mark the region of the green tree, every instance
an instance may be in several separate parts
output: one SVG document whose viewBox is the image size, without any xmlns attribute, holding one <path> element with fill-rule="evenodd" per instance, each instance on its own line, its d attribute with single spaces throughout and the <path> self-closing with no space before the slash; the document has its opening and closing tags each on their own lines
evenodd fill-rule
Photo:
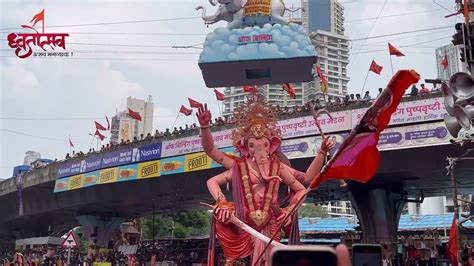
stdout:
<svg viewBox="0 0 474 266">
<path fill-rule="evenodd" d="M 165 214 L 155 215 L 155 223 L 154 225 L 155 237 L 170 237 L 173 226 L 173 238 L 185 238 L 195 236 L 205 235 L 209 233 L 210 225 L 210 214 L 205 211 L 194 211 L 192 212 L 183 212 L 175 214 Z M 153 239 L 153 226 L 152 215 L 142 218 L 143 235 L 145 239 Z"/>
<path fill-rule="evenodd" d="M 326 218 L 328 217 L 328 213 L 326 210 L 319 206 L 317 206 L 314 204 L 303 204 L 298 210 L 298 216 L 301 218 L 311 218 L 315 217 Z"/>
</svg>

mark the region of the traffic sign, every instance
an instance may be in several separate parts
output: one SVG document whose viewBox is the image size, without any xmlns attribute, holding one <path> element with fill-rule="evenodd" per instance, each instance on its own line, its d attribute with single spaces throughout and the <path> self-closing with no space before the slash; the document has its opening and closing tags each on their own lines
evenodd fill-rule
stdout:
<svg viewBox="0 0 474 266">
<path fill-rule="evenodd" d="M 73 232 L 71 231 L 70 231 L 67 236 L 62 243 L 62 246 L 68 248 L 75 248 L 79 246 L 79 244 Z"/>
</svg>

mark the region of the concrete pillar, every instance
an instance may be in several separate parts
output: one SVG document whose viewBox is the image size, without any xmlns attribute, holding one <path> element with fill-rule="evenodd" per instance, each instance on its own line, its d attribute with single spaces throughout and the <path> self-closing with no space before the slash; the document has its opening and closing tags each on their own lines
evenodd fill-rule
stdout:
<svg viewBox="0 0 474 266">
<path fill-rule="evenodd" d="M 365 243 L 397 242 L 397 235 L 399 219 L 405 203 L 405 201 L 400 194 L 382 187 L 374 188 L 360 184 L 352 185 L 351 183 L 349 196 L 353 207 L 357 213 L 362 233 L 362 241 Z"/>
<path fill-rule="evenodd" d="M 105 217 L 93 215 L 83 215 L 75 217 L 81 225 L 87 238 L 92 241 L 95 241 L 97 246 L 103 247 L 107 247 L 109 242 L 113 235 L 120 226 L 126 219 L 119 217 Z"/>
</svg>

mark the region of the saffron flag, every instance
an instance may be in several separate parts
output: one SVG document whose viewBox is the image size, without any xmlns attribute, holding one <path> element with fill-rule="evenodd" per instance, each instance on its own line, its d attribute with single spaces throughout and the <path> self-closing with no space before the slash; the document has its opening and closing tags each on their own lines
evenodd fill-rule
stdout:
<svg viewBox="0 0 474 266">
<path fill-rule="evenodd" d="M 33 21 L 33 27 L 40 21 L 42 21 L 44 25 L 44 8 L 42 11 L 35 15 L 33 17 L 30 22 L 31 24 Z"/>
<path fill-rule="evenodd" d="M 187 116 L 190 116 L 192 113 L 192 109 L 187 109 L 183 104 L 180 109 L 180 113 L 182 113 Z"/>
<path fill-rule="evenodd" d="M 224 101 L 225 97 L 225 95 L 221 92 L 216 89 L 214 89 L 214 92 L 216 96 L 216 99 L 219 101 Z"/>
<path fill-rule="evenodd" d="M 387 126 L 390 120 L 392 114 L 396 111 L 397 107 L 400 102 L 403 95 L 410 85 L 417 83 L 420 78 L 419 74 L 413 70 L 399 70 L 393 77 L 386 88 L 367 111 L 350 134 L 344 141 L 328 163 L 324 167 L 316 178 L 310 184 L 310 189 L 316 189 L 321 183 L 330 179 L 350 179 L 364 183 L 370 181 L 375 174 L 379 166 L 380 160 L 380 155 L 377 146 L 380 134 Z"/>
<path fill-rule="evenodd" d="M 257 92 L 257 87 L 255 86 L 243 86 L 243 90 L 244 92 L 255 93 Z"/>
<path fill-rule="evenodd" d="M 95 122 L 95 126 L 97 130 L 103 130 L 103 131 L 107 130 L 105 127 L 96 121 L 93 122 Z"/>
<path fill-rule="evenodd" d="M 398 57 L 403 56 L 405 56 L 401 51 L 390 43 L 388 43 L 389 54 L 392 55 L 394 55 Z"/>
<path fill-rule="evenodd" d="M 287 91 L 292 99 L 295 99 L 296 98 L 296 94 L 295 89 L 290 85 L 292 84 L 286 83 L 282 85 L 283 90 Z"/>
<path fill-rule="evenodd" d="M 376 60 L 373 60 L 370 66 L 369 72 L 370 71 L 371 71 L 379 75 L 380 75 L 381 71 L 382 71 L 383 67 L 379 65 L 374 61 Z"/>
<path fill-rule="evenodd" d="M 105 138 L 105 136 L 100 133 L 98 129 L 96 129 L 95 135 L 99 137 L 102 142 Z"/>
<path fill-rule="evenodd" d="M 316 72 L 320 78 L 321 84 L 320 89 L 321 87 L 321 92 L 326 93 L 327 93 L 328 89 L 328 82 L 321 69 L 319 63 L 316 67 Z"/>
<path fill-rule="evenodd" d="M 453 220 L 452 225 L 450 229 L 449 239 L 448 246 L 448 257 L 452 265 L 458 265 L 458 251 L 459 247 L 458 246 L 458 242 L 457 237 L 458 239 L 457 232 L 457 220 L 455 215 L 453 215 Z"/>
<path fill-rule="evenodd" d="M 142 121 L 142 119 L 139 113 L 134 111 L 133 110 L 129 108 L 128 111 L 128 115 L 132 118 L 139 121 Z"/>
<path fill-rule="evenodd" d="M 72 142 L 71 138 L 69 138 L 69 141 L 70 147 L 74 147 L 73 143 Z"/>
<path fill-rule="evenodd" d="M 106 114 L 105 116 L 107 124 L 107 130 L 110 130 L 110 123 L 108 118 Z"/>
<path fill-rule="evenodd" d="M 443 60 L 441 62 L 442 67 L 443 65 L 443 70 L 446 70 L 448 66 L 449 65 L 446 51 L 445 50 L 445 54 Z"/>
<path fill-rule="evenodd" d="M 202 103 L 201 103 L 190 98 L 188 98 L 189 104 L 192 108 L 201 108 L 203 107 Z"/>
</svg>

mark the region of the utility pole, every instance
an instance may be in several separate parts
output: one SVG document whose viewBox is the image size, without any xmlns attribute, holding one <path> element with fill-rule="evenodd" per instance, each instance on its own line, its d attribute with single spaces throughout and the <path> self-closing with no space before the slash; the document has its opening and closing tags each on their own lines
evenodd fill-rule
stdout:
<svg viewBox="0 0 474 266">
<path fill-rule="evenodd" d="M 448 164 L 448 173 L 451 178 L 451 182 L 453 190 L 453 199 L 454 211 L 454 215 L 456 219 L 456 225 L 457 237 L 456 241 L 458 246 L 457 255 L 458 253 L 458 260 L 461 260 L 462 256 L 462 243 L 460 234 L 459 207 L 458 201 L 457 184 L 456 179 L 454 173 L 456 163 L 465 160 L 473 160 L 473 157 L 467 157 L 470 153 L 474 151 L 474 148 L 468 148 L 465 152 L 458 157 L 454 158 L 449 157 L 447 158 Z M 470 141 L 466 141 L 466 143 L 461 143 L 461 146 L 472 144 Z"/>
</svg>

